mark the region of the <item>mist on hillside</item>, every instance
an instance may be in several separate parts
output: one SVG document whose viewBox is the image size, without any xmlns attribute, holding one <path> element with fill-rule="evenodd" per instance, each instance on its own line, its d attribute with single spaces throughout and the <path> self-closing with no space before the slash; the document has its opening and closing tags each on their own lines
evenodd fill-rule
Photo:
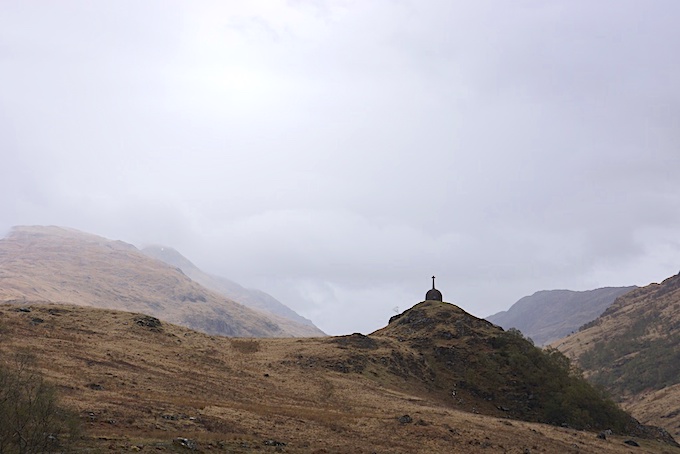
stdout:
<svg viewBox="0 0 680 454">
<path fill-rule="evenodd" d="M 329 334 L 367 333 L 384 326 L 396 307 L 407 308 L 423 299 L 434 273 L 444 299 L 481 318 L 506 309 L 524 296 L 548 289 L 584 290 L 658 282 L 678 271 L 680 218 L 679 89 L 680 4 L 671 0 L 602 2 L 344 2 L 113 2 L 90 4 L 42 1 L 1 3 L 0 10 L 0 100 L 0 233 L 16 225 L 57 225 L 144 247 L 157 244 L 174 248 L 204 271 L 268 293 Z"/>
</svg>

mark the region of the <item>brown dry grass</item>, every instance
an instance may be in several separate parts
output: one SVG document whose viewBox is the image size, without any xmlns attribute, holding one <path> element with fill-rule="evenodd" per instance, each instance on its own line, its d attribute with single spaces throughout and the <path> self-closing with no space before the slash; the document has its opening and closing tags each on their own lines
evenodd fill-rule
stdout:
<svg viewBox="0 0 680 454">
<path fill-rule="evenodd" d="M 15 228 L 10 235 L 0 240 L 0 301 L 43 301 L 60 302 L 111 309 L 143 312 L 193 329 L 232 336 L 252 337 L 299 337 L 324 335 L 317 328 L 295 322 L 280 316 L 250 309 L 196 283 L 177 269 L 145 255 L 132 245 L 65 228 L 33 226 Z"/>
<path fill-rule="evenodd" d="M 413 386 L 407 379 L 396 376 L 367 377 L 370 373 L 336 372 L 332 365 L 345 362 L 353 350 L 331 339 L 234 339 L 210 336 L 165 323 L 158 332 L 137 323 L 135 314 L 74 306 L 33 304 L 30 312 L 19 312 L 16 305 L 0 305 L 0 354 L 6 355 L 21 348 L 31 349 L 48 379 L 57 384 L 63 401 L 82 415 L 86 436 L 80 448 L 90 452 L 165 451 L 184 450 L 171 444 L 176 436 L 197 441 L 200 452 L 274 452 L 278 449 L 291 453 L 451 453 L 503 452 L 590 453 L 679 453 L 680 449 L 641 439 L 641 448 L 628 448 L 620 437 L 598 440 L 593 433 L 505 419 L 461 411 Z M 414 422 L 402 425 L 397 419 L 408 413 Z M 399 341 L 378 348 L 400 349 Z M 284 442 L 286 446 L 265 445 L 268 440 Z"/>
<path fill-rule="evenodd" d="M 629 333 L 631 328 L 642 321 L 647 320 L 644 331 L 636 334 L 642 339 L 654 340 L 664 336 L 671 336 L 680 322 L 680 276 L 672 276 L 660 284 L 655 283 L 632 291 L 617 299 L 607 311 L 590 327 L 556 342 L 552 345 L 578 364 L 579 358 L 599 343 L 605 344 Z M 680 434 L 680 376 L 675 384 L 659 390 L 646 389 L 638 393 L 631 393 L 621 396 L 615 396 L 623 408 L 643 423 L 663 427 L 676 437 Z M 590 375 L 594 371 L 584 370 L 584 376 Z M 643 350 L 632 354 L 646 354 Z M 669 357 L 670 362 L 676 360 Z"/>
</svg>

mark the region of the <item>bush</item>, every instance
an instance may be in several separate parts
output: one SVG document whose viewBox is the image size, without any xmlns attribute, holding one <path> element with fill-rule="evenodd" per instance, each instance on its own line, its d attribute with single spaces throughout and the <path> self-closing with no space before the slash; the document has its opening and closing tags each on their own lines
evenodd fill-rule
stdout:
<svg viewBox="0 0 680 454">
<path fill-rule="evenodd" d="M 520 417 L 556 425 L 566 425 L 579 429 L 610 429 L 620 433 L 624 432 L 630 417 L 601 391 L 588 383 L 565 355 L 553 348 L 542 350 L 536 347 L 517 330 L 511 329 L 491 340 L 495 352 L 487 358 L 495 363 L 492 368 L 485 364 L 475 380 L 491 389 L 506 389 L 506 394 L 511 393 Z M 511 376 L 516 385 L 514 390 L 509 389 L 503 378 Z M 524 390 L 534 397 L 522 396 Z M 524 407 L 518 404 L 524 402 Z"/>
<path fill-rule="evenodd" d="M 25 454 L 68 451 L 78 432 L 78 418 L 58 405 L 54 388 L 44 381 L 43 377 L 30 367 L 32 360 L 31 356 L 21 352 L 10 361 L 0 361 L 0 454 Z"/>
</svg>

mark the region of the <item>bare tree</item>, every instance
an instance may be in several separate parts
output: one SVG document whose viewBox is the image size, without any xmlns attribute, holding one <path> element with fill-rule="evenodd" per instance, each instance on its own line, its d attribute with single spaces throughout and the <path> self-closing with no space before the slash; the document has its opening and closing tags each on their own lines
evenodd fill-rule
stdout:
<svg viewBox="0 0 680 454">
<path fill-rule="evenodd" d="M 58 405 L 54 387 L 48 384 L 41 375 L 32 367 L 33 359 L 29 353 L 17 353 L 10 361 L 0 359 L 0 454 L 25 454 L 59 452 L 67 452 L 78 431 L 78 422 L 75 416 Z"/>
</svg>

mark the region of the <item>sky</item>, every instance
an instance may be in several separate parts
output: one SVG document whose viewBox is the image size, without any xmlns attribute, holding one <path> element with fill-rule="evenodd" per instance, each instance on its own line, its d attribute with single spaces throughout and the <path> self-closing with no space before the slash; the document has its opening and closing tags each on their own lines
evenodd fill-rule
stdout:
<svg viewBox="0 0 680 454">
<path fill-rule="evenodd" d="M 524 296 L 548 289 L 586 290 L 606 286 L 645 285 L 680 272 L 680 2 L 672 0 L 437 1 L 406 0 L 172 1 L 0 1 L 0 236 L 16 225 L 62 225 L 141 246 L 156 244 L 174 247 L 203 270 L 268 292 L 330 334 L 369 333 L 386 325 L 389 317 L 423 300 L 434 273 L 445 300 L 481 318 L 505 309 Z"/>
</svg>

